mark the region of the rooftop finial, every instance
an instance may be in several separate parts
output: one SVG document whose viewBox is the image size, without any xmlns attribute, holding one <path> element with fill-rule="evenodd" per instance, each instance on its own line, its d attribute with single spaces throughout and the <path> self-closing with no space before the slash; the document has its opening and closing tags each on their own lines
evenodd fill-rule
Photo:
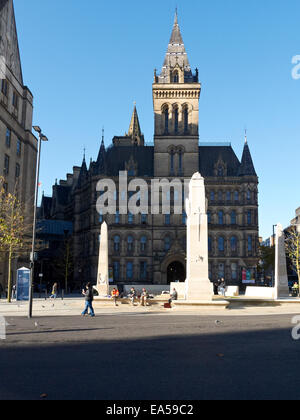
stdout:
<svg viewBox="0 0 300 420">
<path fill-rule="evenodd" d="M 175 24 L 178 24 L 178 8 L 176 5 L 175 14 Z"/>
<path fill-rule="evenodd" d="M 247 135 L 247 128 L 245 128 L 245 144 L 248 144 Z"/>
<path fill-rule="evenodd" d="M 104 138 L 105 134 L 104 125 L 102 128 L 102 142 L 104 145 Z"/>
</svg>

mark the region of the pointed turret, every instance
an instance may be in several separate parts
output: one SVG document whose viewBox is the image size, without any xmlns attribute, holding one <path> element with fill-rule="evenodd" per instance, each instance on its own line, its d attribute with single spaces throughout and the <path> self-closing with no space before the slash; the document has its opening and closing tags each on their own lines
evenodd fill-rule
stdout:
<svg viewBox="0 0 300 420">
<path fill-rule="evenodd" d="M 136 105 L 134 105 L 134 109 L 129 129 L 128 134 L 129 138 L 130 136 L 133 144 L 139 146 L 144 145 L 144 137 L 141 131 Z"/>
<path fill-rule="evenodd" d="M 245 143 L 244 148 L 241 165 L 239 169 L 238 177 L 239 176 L 257 176 L 254 166 L 252 158 L 248 144 L 247 135 L 245 135 Z"/>
<path fill-rule="evenodd" d="M 104 128 L 102 131 L 102 139 L 100 148 L 96 164 L 97 172 L 99 174 L 105 174 L 106 164 L 106 150 L 104 140 Z"/>
<path fill-rule="evenodd" d="M 84 150 L 84 155 L 78 180 L 78 181 L 77 185 L 80 189 L 86 180 L 88 175 L 87 165 L 86 164 L 85 152 Z"/>
<path fill-rule="evenodd" d="M 158 83 L 173 83 L 171 82 L 180 83 L 189 83 L 194 81 L 190 65 L 183 40 L 178 21 L 178 14 L 176 9 L 174 24 L 172 32 L 161 74 L 158 78 Z"/>
</svg>

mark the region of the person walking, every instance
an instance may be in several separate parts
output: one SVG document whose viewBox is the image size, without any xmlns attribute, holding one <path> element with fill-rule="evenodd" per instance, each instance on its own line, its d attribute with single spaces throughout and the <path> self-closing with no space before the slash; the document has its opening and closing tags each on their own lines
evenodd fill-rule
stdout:
<svg viewBox="0 0 300 420">
<path fill-rule="evenodd" d="M 129 296 L 131 301 L 132 306 L 134 306 L 135 300 L 137 296 L 137 292 L 136 292 L 135 288 L 131 288 L 131 292 L 130 290 Z"/>
<path fill-rule="evenodd" d="M 226 293 L 226 283 L 224 279 L 225 278 L 222 278 L 220 284 L 220 291 L 223 297 L 225 297 Z"/>
<path fill-rule="evenodd" d="M 117 302 L 118 296 L 119 298 L 119 293 L 118 289 L 114 288 L 112 291 L 112 297 L 114 301 L 116 307 L 117 306 L 118 306 Z"/>
<path fill-rule="evenodd" d="M 82 293 L 85 297 L 85 308 L 83 312 L 82 311 L 82 316 L 88 315 L 89 309 L 90 311 L 90 315 L 91 317 L 95 317 L 94 309 L 92 303 L 93 305 L 94 296 L 92 284 L 90 282 L 88 283 L 87 284 L 85 290 L 82 291 Z"/>
<path fill-rule="evenodd" d="M 54 283 L 51 294 L 50 299 L 50 300 L 52 299 L 56 300 L 57 299 L 58 289 L 58 283 Z"/>
<path fill-rule="evenodd" d="M 143 287 L 140 299 L 140 302 L 141 306 L 147 306 L 149 295 L 146 289 L 144 288 Z"/>
</svg>

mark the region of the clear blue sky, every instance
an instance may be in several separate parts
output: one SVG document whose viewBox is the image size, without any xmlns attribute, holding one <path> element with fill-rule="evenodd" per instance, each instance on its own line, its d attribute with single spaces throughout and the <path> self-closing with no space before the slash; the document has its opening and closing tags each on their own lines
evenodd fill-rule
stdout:
<svg viewBox="0 0 300 420">
<path fill-rule="evenodd" d="M 244 127 L 248 128 L 248 140 L 260 181 L 260 234 L 265 237 L 271 234 L 273 224 L 280 222 L 287 226 L 300 203 L 299 184 L 300 82 L 292 79 L 292 57 L 300 53 L 300 0 L 209 0 L 154 0 L 150 2 L 133 0 L 117 0 L 110 2 L 99 0 L 14 0 L 25 85 L 29 86 L 35 97 L 34 123 L 41 125 L 50 140 L 43 148 L 41 181 L 46 194 L 51 194 L 51 187 L 56 178 L 63 179 L 74 165 L 81 165 L 84 146 L 87 150 L 87 158 L 96 159 L 100 143 L 102 126 L 105 126 L 106 145 L 110 145 L 113 135 L 123 135 L 128 129 L 134 100 L 137 104 L 142 129 L 148 142 L 153 140 L 152 82 L 154 68 L 161 68 L 172 28 L 176 3 L 179 10 L 179 21 L 191 65 L 199 68 L 202 91 L 200 106 L 200 141 L 231 141 L 239 159 L 242 153 Z"/>
</svg>

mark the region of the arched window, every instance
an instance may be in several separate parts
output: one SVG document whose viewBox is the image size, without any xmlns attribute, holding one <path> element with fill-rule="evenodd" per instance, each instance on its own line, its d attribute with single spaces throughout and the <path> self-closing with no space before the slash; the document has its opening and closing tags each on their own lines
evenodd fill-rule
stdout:
<svg viewBox="0 0 300 420">
<path fill-rule="evenodd" d="M 181 149 L 179 152 L 179 175 L 181 176 L 183 172 L 183 153 Z"/>
<path fill-rule="evenodd" d="M 247 213 L 247 224 L 250 225 L 252 224 L 252 213 L 250 209 Z"/>
<path fill-rule="evenodd" d="M 211 254 L 212 250 L 212 238 L 210 237 L 208 237 L 208 252 L 210 252 Z"/>
<path fill-rule="evenodd" d="M 249 189 L 247 192 L 247 200 L 250 201 L 251 201 L 251 192 Z"/>
<path fill-rule="evenodd" d="M 145 252 L 147 249 L 147 237 L 143 236 L 140 241 L 140 248 L 141 252 Z"/>
<path fill-rule="evenodd" d="M 174 158 L 175 154 L 173 150 L 171 150 L 170 155 L 170 169 L 171 175 L 174 175 Z"/>
<path fill-rule="evenodd" d="M 174 112 L 174 126 L 175 134 L 178 134 L 179 130 L 179 112 L 177 107 L 175 107 Z"/>
<path fill-rule="evenodd" d="M 237 223 L 237 216 L 236 211 L 232 211 L 231 216 L 231 225 L 236 225 Z"/>
<path fill-rule="evenodd" d="M 120 252 L 120 243 L 121 241 L 120 236 L 116 235 L 114 238 L 114 251 L 116 252 Z"/>
<path fill-rule="evenodd" d="M 238 202 L 239 200 L 239 193 L 240 192 L 236 191 L 234 193 L 234 198 L 235 202 Z"/>
<path fill-rule="evenodd" d="M 134 218 L 133 214 L 129 212 L 128 215 L 128 224 L 133 224 L 134 220 Z"/>
<path fill-rule="evenodd" d="M 218 248 L 219 252 L 223 253 L 225 250 L 225 241 L 223 237 L 219 237 L 218 242 Z"/>
<path fill-rule="evenodd" d="M 168 134 L 169 132 L 169 111 L 168 107 L 166 107 L 163 112 L 164 116 L 164 128 L 165 134 Z"/>
<path fill-rule="evenodd" d="M 223 177 L 224 175 L 224 168 L 221 166 L 219 166 L 218 169 L 218 177 Z"/>
<path fill-rule="evenodd" d="M 179 74 L 177 70 L 173 73 L 173 83 L 179 83 Z"/>
<path fill-rule="evenodd" d="M 184 130 L 184 133 L 187 134 L 189 130 L 189 112 L 187 107 L 185 107 L 183 111 Z"/>
<path fill-rule="evenodd" d="M 229 203 L 231 200 L 231 192 L 229 191 L 227 191 L 226 195 L 226 199 Z"/>
<path fill-rule="evenodd" d="M 223 193 L 224 192 L 220 191 L 218 193 L 218 201 L 222 202 L 223 200 Z"/>
<path fill-rule="evenodd" d="M 248 238 L 248 252 L 249 252 L 251 253 L 253 249 L 253 243 L 252 236 L 249 235 Z"/>
<path fill-rule="evenodd" d="M 127 246 L 128 252 L 132 252 L 133 251 L 134 239 L 132 236 L 128 236 L 127 241 Z"/>
<path fill-rule="evenodd" d="M 164 240 L 164 245 L 165 251 L 169 251 L 171 247 L 171 240 L 169 236 L 166 236 Z"/>
<path fill-rule="evenodd" d="M 208 224 L 211 224 L 212 219 L 211 214 L 211 212 L 209 211 L 207 212 Z"/>
<path fill-rule="evenodd" d="M 232 238 L 231 236 L 230 242 L 231 250 L 232 252 L 236 252 L 237 250 L 237 239 L 234 235 Z"/>
<path fill-rule="evenodd" d="M 115 223 L 118 224 L 120 223 L 120 214 L 118 210 L 115 215 Z"/>
<path fill-rule="evenodd" d="M 210 199 L 213 203 L 215 200 L 215 195 L 214 191 L 211 191 L 210 194 Z"/>
<path fill-rule="evenodd" d="M 223 225 L 224 223 L 224 213 L 223 211 L 219 211 L 218 215 L 219 221 L 219 225 Z"/>
</svg>

